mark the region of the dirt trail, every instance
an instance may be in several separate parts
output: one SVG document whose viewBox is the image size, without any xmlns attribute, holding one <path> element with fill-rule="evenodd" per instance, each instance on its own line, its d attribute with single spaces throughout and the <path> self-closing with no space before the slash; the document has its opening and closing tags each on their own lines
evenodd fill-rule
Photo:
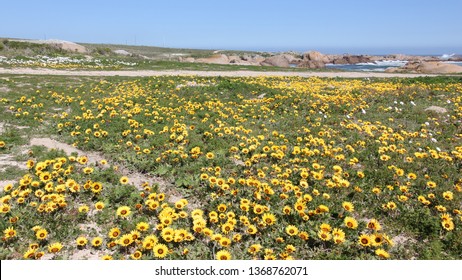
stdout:
<svg viewBox="0 0 462 280">
<path fill-rule="evenodd" d="M 62 150 L 68 155 L 75 153 L 79 155 L 86 155 L 88 158 L 88 163 L 93 164 L 95 164 L 100 161 L 104 159 L 100 154 L 93 152 L 85 152 L 78 149 L 70 145 L 48 138 L 32 138 L 30 141 L 30 145 L 33 146 L 43 146 L 49 149 L 53 149 Z"/>
<path fill-rule="evenodd" d="M 290 72 L 276 71 L 266 72 L 241 70 L 243 71 L 204 71 L 182 70 L 165 70 L 161 71 L 151 70 L 129 70 L 107 71 L 70 70 L 50 69 L 42 68 L 38 69 L 26 68 L 14 68 L 8 69 L 4 68 L 0 68 L 0 74 L 34 75 L 47 75 L 70 76 L 123 76 L 134 77 L 157 76 L 195 76 L 208 77 L 215 76 L 238 77 L 274 76 L 322 77 L 364 78 L 370 78 L 374 77 L 383 78 L 398 77 L 405 78 L 431 76 L 439 76 L 434 74 L 422 74 L 400 73 L 366 72 Z"/>
</svg>

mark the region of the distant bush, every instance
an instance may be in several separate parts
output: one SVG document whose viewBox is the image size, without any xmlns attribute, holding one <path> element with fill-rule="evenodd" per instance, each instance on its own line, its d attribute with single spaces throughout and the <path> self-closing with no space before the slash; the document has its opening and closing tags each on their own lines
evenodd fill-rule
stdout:
<svg viewBox="0 0 462 280">
<path fill-rule="evenodd" d="M 112 50 L 110 48 L 106 47 L 97 47 L 97 48 L 93 50 L 93 53 L 101 55 L 107 55 L 112 53 Z"/>
</svg>

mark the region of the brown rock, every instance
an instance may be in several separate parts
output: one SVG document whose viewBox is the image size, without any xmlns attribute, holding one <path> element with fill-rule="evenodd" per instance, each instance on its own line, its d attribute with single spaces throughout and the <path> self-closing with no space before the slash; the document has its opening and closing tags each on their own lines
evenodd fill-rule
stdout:
<svg viewBox="0 0 462 280">
<path fill-rule="evenodd" d="M 328 56 L 321 53 L 317 51 L 309 51 L 311 52 L 304 53 L 302 59 L 305 61 L 319 61 L 324 63 L 329 63 L 331 60 Z"/>
<path fill-rule="evenodd" d="M 414 72 L 428 74 L 445 74 L 462 73 L 462 66 L 446 63 L 434 61 L 410 61 L 402 67 L 396 68 L 391 68 L 386 70 L 386 72 Z"/>
<path fill-rule="evenodd" d="M 307 60 L 303 60 L 302 62 L 297 65 L 297 67 L 304 68 L 314 69 L 325 68 L 325 63 L 321 61 L 315 61 Z"/>
<path fill-rule="evenodd" d="M 366 63 L 371 61 L 371 58 L 367 56 L 361 55 L 342 55 L 344 56 L 340 56 L 334 57 L 334 58 L 332 62 L 334 64 L 349 64 Z"/>
<path fill-rule="evenodd" d="M 210 57 L 206 58 L 200 58 L 195 61 L 198 62 L 203 63 L 220 64 L 228 64 L 229 62 L 229 61 L 228 57 L 224 54 L 215 54 Z"/>
<path fill-rule="evenodd" d="M 281 54 L 288 60 L 289 64 L 291 64 L 299 60 L 293 55 L 291 54 Z"/>
<path fill-rule="evenodd" d="M 334 64 L 348 64 L 348 62 L 346 58 L 342 57 L 338 58 L 334 58 L 332 62 Z"/>
<path fill-rule="evenodd" d="M 229 61 L 229 63 L 234 64 L 239 64 L 241 62 L 241 58 L 240 57 L 235 55 L 232 55 L 228 57 Z"/>
<path fill-rule="evenodd" d="M 418 72 L 431 74 L 436 73 L 444 74 L 451 73 L 462 73 L 462 66 L 451 64 L 439 62 L 422 62 L 417 69 Z"/>
<path fill-rule="evenodd" d="M 270 66 L 285 67 L 289 67 L 289 60 L 283 55 L 275 55 L 277 56 L 273 56 L 266 59 L 262 62 L 261 63 L 262 66 Z"/>
</svg>

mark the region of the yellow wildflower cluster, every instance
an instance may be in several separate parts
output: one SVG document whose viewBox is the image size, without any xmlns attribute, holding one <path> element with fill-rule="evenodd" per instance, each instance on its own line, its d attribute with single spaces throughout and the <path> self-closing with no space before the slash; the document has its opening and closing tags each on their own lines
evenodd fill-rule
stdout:
<svg viewBox="0 0 462 280">
<path fill-rule="evenodd" d="M 67 247 L 91 247 L 95 252 L 106 246 L 103 258 L 142 258 L 265 259 L 301 259 L 316 256 L 322 258 L 344 257 L 398 258 L 394 237 L 409 229 L 418 238 L 430 233 L 450 244 L 460 236 L 462 217 L 461 201 L 462 183 L 460 168 L 462 161 L 461 129 L 462 107 L 461 83 L 433 84 L 395 80 L 349 80 L 285 77 L 233 78 L 163 77 L 113 83 L 101 81 L 87 88 L 78 88 L 70 92 L 40 92 L 37 96 L 20 98 L 9 109 L 19 118 L 51 118 L 57 132 L 77 147 L 100 150 L 134 168 L 167 179 L 165 193 L 153 186 L 132 186 L 129 178 L 122 176 L 106 162 L 91 166 L 85 157 L 54 159 L 27 163 L 30 170 L 15 186 L 6 186 L 1 208 L 4 216 L 10 218 L 17 209 L 33 209 L 40 219 L 73 213 L 80 223 L 94 219 L 101 226 L 104 218 L 110 219 L 110 227 L 91 234 L 83 231 L 75 232 L 72 242 L 62 240 L 48 227 L 36 234 L 39 250 L 59 241 L 64 247 L 55 246 L 48 251 L 56 252 Z M 4 229 L 4 242 L 11 243 L 23 234 L 14 223 Z M 438 115 L 424 110 L 432 101 L 449 109 L 446 115 Z M 74 108 L 71 112 L 42 112 L 47 103 Z M 179 87 L 194 79 L 200 87 Z M 28 246 L 22 253 L 36 257 Z M 176 198 L 169 203 L 170 194 Z"/>
</svg>

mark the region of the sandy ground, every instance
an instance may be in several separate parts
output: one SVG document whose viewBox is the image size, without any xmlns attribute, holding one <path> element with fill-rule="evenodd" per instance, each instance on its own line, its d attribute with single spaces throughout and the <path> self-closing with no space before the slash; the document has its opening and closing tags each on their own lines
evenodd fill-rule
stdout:
<svg viewBox="0 0 462 280">
<path fill-rule="evenodd" d="M 326 77 L 361 78 L 376 77 L 380 78 L 397 77 L 406 78 L 411 77 L 438 76 L 434 74 L 388 73 L 378 72 L 279 72 L 275 71 L 270 72 L 250 71 L 203 71 L 181 70 L 165 70 L 161 71 L 149 70 L 131 70 L 109 71 L 66 70 L 50 69 L 14 68 L 10 69 L 0 68 L 0 74 L 34 75 L 47 75 L 70 76 L 120 76 L 135 77 L 158 76 L 194 76 L 209 77 L 213 76 L 236 77 L 276 76 L 287 76 L 310 77 Z"/>
<path fill-rule="evenodd" d="M 89 164 L 93 164 L 97 165 L 104 158 L 100 153 L 80 150 L 68 144 L 60 142 L 56 140 L 48 138 L 31 138 L 29 146 L 43 146 L 49 149 L 55 149 L 62 150 L 69 156 L 74 153 L 80 156 L 87 156 Z M 129 170 L 125 167 L 119 166 L 118 173 L 124 176 L 127 176 L 130 184 L 132 184 L 141 190 L 143 189 L 142 184 L 146 182 L 150 184 L 157 183 L 161 190 L 166 190 L 169 184 L 160 178 L 158 177 L 150 176 L 134 171 Z M 172 203 L 176 202 L 179 198 L 174 195 L 170 198 Z"/>
<path fill-rule="evenodd" d="M 169 203 L 174 203 L 183 197 L 176 191 L 172 185 L 159 177 L 149 175 L 130 170 L 120 165 L 117 172 L 121 175 L 127 176 L 129 180 L 129 183 L 134 185 L 141 190 L 141 186 L 144 182 L 148 182 L 151 186 L 154 182 L 158 184 L 160 190 L 166 192 Z M 89 164 L 96 164 L 104 158 L 100 153 L 80 150 L 72 146 L 50 138 L 32 138 L 29 144 L 21 147 L 26 153 L 31 146 L 43 146 L 49 149 L 56 149 L 63 150 L 67 155 L 76 154 L 83 156 L 87 156 Z M 110 252 L 104 249 L 96 253 L 95 253 L 88 249 L 70 251 L 66 259 L 73 260 L 98 260 L 105 254 Z M 26 169 L 26 162 L 21 162 L 15 161 L 13 155 L 7 154 L 0 154 L 0 169 L 5 166 L 15 166 L 21 169 Z M 101 228 L 94 222 L 77 224 L 80 229 L 87 232 L 90 230 L 94 230 L 101 236 Z M 3 187 L 8 184 L 15 184 L 18 180 L 0 180 L 0 195 L 3 191 Z M 53 259 L 54 255 L 52 254 L 46 254 L 41 258 L 44 260 L 48 260 Z M 3 124 L 0 121 L 0 128 L 3 128 Z M 192 206 L 188 205 L 188 209 Z"/>
<path fill-rule="evenodd" d="M 143 189 L 142 184 L 146 182 L 150 185 L 154 184 L 154 183 L 158 185 L 160 190 L 168 194 L 168 201 L 174 203 L 183 197 L 167 182 L 161 178 L 156 176 L 152 176 L 124 168 L 126 167 L 120 165 L 117 172 L 123 176 L 127 176 L 129 180 L 129 183 L 141 190 Z M 97 165 L 104 158 L 102 154 L 95 152 L 79 150 L 71 145 L 49 138 L 32 138 L 29 144 L 22 147 L 23 152 L 27 152 L 31 146 L 43 146 L 49 149 L 55 149 L 62 150 L 69 156 L 74 153 L 80 156 L 87 156 L 89 164 L 93 164 Z M 14 160 L 14 156 L 10 154 L 0 154 L 0 170 L 2 171 L 9 166 L 14 166 L 20 169 L 26 169 L 26 162 L 19 162 Z M 16 181 L 8 180 L 0 180 L 0 188 L 9 183 L 13 183 Z M 4 126 L 0 126 L 1 129 Z"/>
</svg>

